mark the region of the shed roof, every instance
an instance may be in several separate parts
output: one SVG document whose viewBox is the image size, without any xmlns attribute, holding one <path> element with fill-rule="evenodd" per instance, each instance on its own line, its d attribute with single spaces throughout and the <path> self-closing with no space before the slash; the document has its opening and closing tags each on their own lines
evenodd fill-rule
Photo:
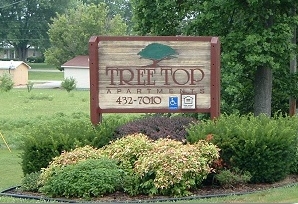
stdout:
<svg viewBox="0 0 298 204">
<path fill-rule="evenodd" d="M 60 66 L 63 68 L 89 68 L 89 56 L 83 55 L 79 55 L 81 56 L 76 56 L 76 57 L 68 61 L 62 65 Z"/>
<path fill-rule="evenodd" d="M 12 61 L 0 61 L 0 69 L 15 69 L 22 64 L 23 64 L 29 68 L 27 69 L 31 69 L 31 67 L 26 63 L 22 61 L 16 61 L 10 60 Z"/>
</svg>

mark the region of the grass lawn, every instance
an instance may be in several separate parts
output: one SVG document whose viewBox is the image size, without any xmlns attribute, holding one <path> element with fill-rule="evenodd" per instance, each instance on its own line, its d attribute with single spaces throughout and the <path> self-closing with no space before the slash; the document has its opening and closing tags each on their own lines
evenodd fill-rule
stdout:
<svg viewBox="0 0 298 204">
<path fill-rule="evenodd" d="M 297 196 L 298 189 L 298 185 L 295 186 L 282 188 L 272 189 L 256 193 L 244 195 L 238 195 L 223 197 L 214 198 L 206 199 L 201 199 L 197 200 L 187 201 L 187 203 L 296 203 L 298 202 L 298 194 Z M 175 203 L 186 203 L 185 201 L 179 201 Z"/>
<path fill-rule="evenodd" d="M 69 93 L 65 90 L 61 89 L 34 89 L 34 85 L 32 91 L 28 93 L 27 89 L 15 88 L 8 92 L 0 92 L 0 99 L 1 111 L 0 119 L 13 120 L 22 119 L 26 119 L 35 118 L 41 115 L 45 115 L 49 116 L 61 112 L 67 114 L 75 112 L 82 112 L 89 113 L 89 102 L 90 100 L 89 91 L 84 91 L 74 90 Z"/>
<path fill-rule="evenodd" d="M 43 72 L 33 71 L 29 71 L 28 78 L 29 76 L 29 81 L 32 80 L 52 80 L 56 81 L 54 80 L 60 81 L 64 80 L 64 73 L 60 71 L 58 72 Z"/>
<path fill-rule="evenodd" d="M 21 151 L 20 150 L 12 149 L 11 152 L 6 148 L 1 148 L 0 151 L 0 177 L 1 175 L 0 189 L 1 191 L 8 188 L 13 186 L 20 185 L 23 175 L 20 164 L 21 160 L 19 157 L 19 155 Z M 1 137 L 0 139 L 0 143 L 4 143 Z"/>
<path fill-rule="evenodd" d="M 21 141 L 22 131 L 23 131 L 22 127 L 28 123 L 28 121 L 35 119 L 41 116 L 50 116 L 54 115 L 58 113 L 71 114 L 75 112 L 81 112 L 89 114 L 89 106 L 90 108 L 89 99 L 89 91 L 78 91 L 74 90 L 69 93 L 65 90 L 59 89 L 33 89 L 29 92 L 25 89 L 15 88 L 8 92 L 0 92 L 0 105 L 1 109 L 0 120 L 0 131 L 5 138 L 10 148 L 16 148 L 20 145 Z M 0 148 L 5 147 L 5 144 L 0 142 Z"/>
<path fill-rule="evenodd" d="M 52 65 L 51 65 L 44 63 L 27 63 L 31 68 L 32 69 L 43 69 L 56 70 L 56 68 Z"/>
<path fill-rule="evenodd" d="M 3 190 L 13 186 L 20 185 L 23 174 L 21 168 L 19 155 L 21 151 L 17 149 L 18 146 L 21 141 L 22 128 L 26 122 L 40 117 L 41 116 L 50 116 L 59 113 L 70 114 L 76 112 L 83 112 L 89 114 L 89 91 L 72 91 L 68 94 L 65 90 L 57 89 L 34 89 L 30 92 L 25 89 L 16 89 L 16 88 L 8 92 L 0 92 L 0 132 L 2 133 L 12 152 L 7 149 L 2 138 L 0 136 L 0 190 Z M 298 203 L 298 185 L 292 187 L 273 189 L 248 195 L 238 196 L 232 196 L 220 198 L 203 199 L 191 201 L 180 201 L 176 203 L 180 203 L 249 203 L 255 202 L 260 203 Z M 19 199 L 0 196 L 0 203 L 41 202 L 41 201 Z"/>
</svg>

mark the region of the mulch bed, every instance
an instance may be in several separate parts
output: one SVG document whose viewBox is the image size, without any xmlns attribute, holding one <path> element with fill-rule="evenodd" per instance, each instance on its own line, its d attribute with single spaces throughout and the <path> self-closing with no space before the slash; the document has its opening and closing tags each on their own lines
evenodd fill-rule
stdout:
<svg viewBox="0 0 298 204">
<path fill-rule="evenodd" d="M 229 188 L 222 188 L 218 186 L 204 186 L 197 190 L 193 192 L 192 191 L 193 195 L 187 197 L 177 198 L 170 197 L 166 196 L 151 196 L 143 195 L 133 196 L 133 197 L 121 192 L 117 192 L 101 197 L 92 198 L 89 202 L 112 202 L 129 203 L 152 202 L 169 201 L 184 200 L 188 200 L 204 198 L 219 197 L 231 195 L 240 195 L 245 194 L 281 187 L 285 187 L 294 185 L 298 185 L 298 175 L 290 175 L 285 179 L 279 182 L 274 183 L 270 184 L 250 184 L 240 185 Z M 1 192 L 1 195 L 4 195 L 21 198 L 27 198 L 31 199 L 56 201 L 67 202 L 83 202 L 86 201 L 81 199 L 75 198 L 49 198 L 39 193 L 28 192 L 22 191 L 18 187 L 14 187 Z"/>
</svg>

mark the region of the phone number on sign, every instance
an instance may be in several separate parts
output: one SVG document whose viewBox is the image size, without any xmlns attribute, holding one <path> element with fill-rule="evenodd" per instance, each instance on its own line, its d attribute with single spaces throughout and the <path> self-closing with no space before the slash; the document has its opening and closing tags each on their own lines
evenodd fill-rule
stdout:
<svg viewBox="0 0 298 204">
<path fill-rule="evenodd" d="M 135 98 L 131 97 L 118 97 L 116 101 L 119 104 L 125 105 L 126 104 L 160 104 L 162 100 L 161 97 L 157 96 L 147 97 L 149 96 L 144 96 Z"/>
</svg>

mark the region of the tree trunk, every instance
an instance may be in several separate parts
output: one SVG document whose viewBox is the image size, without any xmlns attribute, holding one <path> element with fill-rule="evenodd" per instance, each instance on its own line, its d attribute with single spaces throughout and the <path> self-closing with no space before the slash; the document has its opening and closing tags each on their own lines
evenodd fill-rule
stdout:
<svg viewBox="0 0 298 204">
<path fill-rule="evenodd" d="M 21 61 L 26 61 L 27 57 L 27 53 L 28 51 L 27 45 L 23 46 L 14 46 L 16 51 L 16 58 Z"/>
<path fill-rule="evenodd" d="M 255 95 L 254 100 L 254 115 L 257 116 L 263 113 L 264 114 L 268 115 L 270 118 L 271 114 L 271 109 L 272 89 L 272 71 L 270 68 L 262 67 L 258 67 L 255 75 L 254 90 Z"/>
</svg>

